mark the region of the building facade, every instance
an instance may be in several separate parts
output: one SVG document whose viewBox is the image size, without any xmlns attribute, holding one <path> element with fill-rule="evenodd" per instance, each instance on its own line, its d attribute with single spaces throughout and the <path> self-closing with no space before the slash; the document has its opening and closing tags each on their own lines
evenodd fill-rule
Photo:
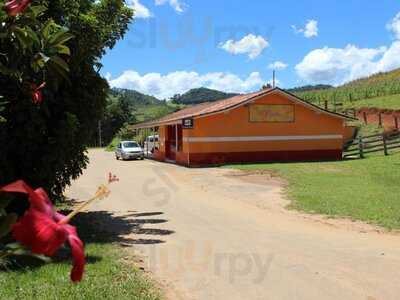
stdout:
<svg viewBox="0 0 400 300">
<path fill-rule="evenodd" d="M 168 161 L 187 166 L 200 166 L 231 163 L 286 161 L 341 160 L 344 143 L 353 137 L 355 128 L 347 125 L 352 119 L 347 116 L 328 111 L 304 101 L 293 95 L 278 88 L 274 88 L 211 103 L 205 103 L 187 108 L 167 116 L 159 120 L 137 125 L 136 129 L 151 128 L 157 129 L 159 137 L 159 142 L 153 154 L 154 159 L 162 161 Z"/>
</svg>

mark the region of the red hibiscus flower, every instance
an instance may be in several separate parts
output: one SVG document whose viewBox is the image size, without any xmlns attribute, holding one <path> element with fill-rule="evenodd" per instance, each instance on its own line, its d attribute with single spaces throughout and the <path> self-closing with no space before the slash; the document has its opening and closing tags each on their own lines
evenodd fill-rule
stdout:
<svg viewBox="0 0 400 300">
<path fill-rule="evenodd" d="M 42 188 L 34 190 L 23 181 L 19 180 L 0 189 L 0 191 L 7 192 L 14 192 L 28 194 L 30 203 L 30 208 L 18 222 L 12 228 L 13 237 L 20 243 L 28 248 L 34 253 L 49 256 L 53 256 L 67 240 L 71 247 L 73 259 L 73 268 L 71 274 L 71 281 L 76 282 L 81 280 L 83 275 L 85 262 L 84 247 L 82 242 L 79 238 L 77 234 L 76 228 L 68 224 L 67 217 L 57 212 L 54 208 L 46 192 Z"/>
<path fill-rule="evenodd" d="M 29 5 L 32 1 L 33 0 L 11 0 L 5 3 L 5 9 L 8 15 L 11 16 L 15 17 L 17 15 L 23 12 Z"/>
<path fill-rule="evenodd" d="M 43 100 L 43 98 L 41 90 L 42 89 L 45 87 L 46 83 L 44 81 L 41 85 L 37 86 L 36 84 L 32 83 L 31 88 L 32 86 L 32 102 L 35 104 L 41 104 Z"/>
</svg>

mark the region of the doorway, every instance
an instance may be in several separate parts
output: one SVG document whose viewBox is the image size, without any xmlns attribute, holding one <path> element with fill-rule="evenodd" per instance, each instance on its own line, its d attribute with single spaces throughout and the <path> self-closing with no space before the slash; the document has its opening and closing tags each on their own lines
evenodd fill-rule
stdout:
<svg viewBox="0 0 400 300">
<path fill-rule="evenodd" d="M 166 149 L 166 159 L 172 161 L 176 161 L 176 156 L 178 152 L 182 151 L 182 141 L 183 137 L 182 130 L 182 126 L 181 124 L 177 124 L 175 125 L 168 125 L 167 128 L 166 143 L 165 141 Z"/>
</svg>

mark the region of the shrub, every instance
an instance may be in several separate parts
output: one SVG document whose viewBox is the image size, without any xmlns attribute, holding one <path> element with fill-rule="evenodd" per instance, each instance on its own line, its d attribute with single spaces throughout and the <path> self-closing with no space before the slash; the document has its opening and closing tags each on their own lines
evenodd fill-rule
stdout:
<svg viewBox="0 0 400 300">
<path fill-rule="evenodd" d="M 2 97 L 1 116 L 7 120 L 0 123 L 0 186 L 18 179 L 23 179 L 33 186 L 42 186 L 54 196 L 61 196 L 64 189 L 71 181 L 79 176 L 88 163 L 88 159 L 85 153 L 87 144 L 104 110 L 109 85 L 99 74 L 100 60 L 107 48 L 112 48 L 118 40 L 122 38 L 132 17 L 132 12 L 125 4 L 123 0 L 69 0 L 33 1 L 26 14 L 10 19 L 2 8 L 6 1 L 0 0 L 0 30 L 2 34 L 10 22 L 20 22 L 24 27 L 22 33 L 0 43 L 0 93 Z M 53 52 L 43 53 L 39 46 L 29 48 L 30 44 L 26 44 L 31 33 L 40 33 L 47 22 L 53 22 L 53 32 L 57 29 L 70 32 L 74 38 L 68 40 L 65 48 L 60 47 L 58 55 L 64 60 L 50 58 Z M 40 105 L 32 103 L 32 87 L 26 84 L 30 82 L 39 84 L 46 80 L 46 87 L 41 90 L 43 101 Z M 19 78 L 8 72 L 11 67 L 24 75 Z M 34 22 L 30 22 L 28 14 L 37 14 Z M 46 61 L 50 62 L 48 67 L 41 68 Z"/>
</svg>

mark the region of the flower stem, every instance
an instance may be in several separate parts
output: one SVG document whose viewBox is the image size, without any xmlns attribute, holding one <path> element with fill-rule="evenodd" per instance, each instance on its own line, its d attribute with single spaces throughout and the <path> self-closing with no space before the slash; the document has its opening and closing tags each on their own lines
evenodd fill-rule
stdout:
<svg viewBox="0 0 400 300">
<path fill-rule="evenodd" d="M 108 196 L 110 192 L 106 185 L 101 185 L 98 189 L 94 197 L 93 197 L 79 206 L 59 222 L 60 225 L 69 223 L 70 220 L 80 212 L 82 211 L 91 204 L 95 201 L 99 199 L 104 198 Z"/>
</svg>

